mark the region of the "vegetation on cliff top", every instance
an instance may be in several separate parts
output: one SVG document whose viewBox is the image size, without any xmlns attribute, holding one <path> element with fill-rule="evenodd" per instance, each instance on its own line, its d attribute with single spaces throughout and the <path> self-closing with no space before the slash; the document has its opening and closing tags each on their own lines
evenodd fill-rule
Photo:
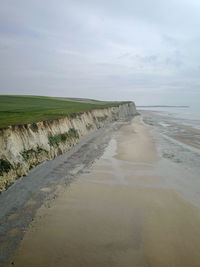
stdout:
<svg viewBox="0 0 200 267">
<path fill-rule="evenodd" d="M 93 109 L 108 108 L 106 107 L 117 106 L 131 102 L 107 102 L 85 99 L 71 99 L 55 97 L 33 96 L 2 95 L 0 95 L 0 128 L 5 128 L 11 125 L 21 125 L 29 123 L 33 123 L 37 122 L 62 118 L 68 115 L 73 116 L 78 113 L 89 111 Z M 33 124 L 33 128 L 36 132 L 37 130 L 36 126 Z"/>
</svg>

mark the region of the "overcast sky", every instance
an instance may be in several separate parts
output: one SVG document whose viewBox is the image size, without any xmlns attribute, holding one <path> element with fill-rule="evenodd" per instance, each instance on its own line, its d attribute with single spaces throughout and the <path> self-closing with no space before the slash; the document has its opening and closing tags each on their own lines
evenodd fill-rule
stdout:
<svg viewBox="0 0 200 267">
<path fill-rule="evenodd" d="M 200 99 L 200 0 L 77 0 L 2 0 L 0 10 L 0 94 L 26 94 L 79 97 L 113 100 L 133 100 L 138 104 L 187 104 L 198 103 Z"/>
</svg>

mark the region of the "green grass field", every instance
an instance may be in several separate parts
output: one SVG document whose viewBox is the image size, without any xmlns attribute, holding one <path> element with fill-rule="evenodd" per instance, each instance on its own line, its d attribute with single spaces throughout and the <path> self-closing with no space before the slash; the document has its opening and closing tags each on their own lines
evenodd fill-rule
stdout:
<svg viewBox="0 0 200 267">
<path fill-rule="evenodd" d="M 0 128 L 5 128 L 11 125 L 21 125 L 40 121 L 57 119 L 70 115 L 80 113 L 94 109 L 99 108 L 105 108 L 111 106 L 117 106 L 128 102 L 105 102 L 93 100 L 81 99 L 71 99 L 54 97 L 34 96 L 7 95 L 0 95 Z"/>
</svg>

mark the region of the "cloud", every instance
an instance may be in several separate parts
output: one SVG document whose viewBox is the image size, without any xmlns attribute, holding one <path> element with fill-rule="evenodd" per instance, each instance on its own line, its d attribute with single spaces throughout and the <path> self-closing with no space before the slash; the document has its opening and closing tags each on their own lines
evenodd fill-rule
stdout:
<svg viewBox="0 0 200 267">
<path fill-rule="evenodd" d="M 200 42 L 198 25 L 200 21 L 200 5 L 198 1 L 180 0 L 166 1 L 154 0 L 150 1 L 146 0 L 137 1 L 133 0 L 106 1 L 102 0 L 57 0 L 30 1 L 20 0 L 16 1 L 8 0 L 1 3 L 0 16 L 0 58 L 1 62 L 0 71 L 0 93 L 22 93 L 27 92 L 33 94 L 77 96 L 107 99 L 141 99 L 148 103 L 149 97 L 145 97 L 144 91 L 147 96 L 151 94 L 161 100 L 171 101 L 173 92 L 182 90 L 190 92 L 200 84 L 199 79 Z M 184 93 L 182 103 L 190 98 L 184 98 Z M 166 92 L 170 93 L 168 99 Z"/>
</svg>

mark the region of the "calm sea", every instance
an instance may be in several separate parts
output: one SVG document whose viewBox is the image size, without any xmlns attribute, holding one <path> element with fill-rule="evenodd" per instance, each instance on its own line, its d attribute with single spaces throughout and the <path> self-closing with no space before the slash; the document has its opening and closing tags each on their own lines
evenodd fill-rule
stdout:
<svg viewBox="0 0 200 267">
<path fill-rule="evenodd" d="M 169 107 L 149 107 L 143 108 L 145 107 L 139 108 L 138 106 L 137 110 L 146 110 L 157 111 L 162 113 L 168 116 L 172 119 L 182 124 L 191 126 L 195 128 L 200 129 L 200 105 L 198 106 L 192 106 L 187 108 Z"/>
</svg>

